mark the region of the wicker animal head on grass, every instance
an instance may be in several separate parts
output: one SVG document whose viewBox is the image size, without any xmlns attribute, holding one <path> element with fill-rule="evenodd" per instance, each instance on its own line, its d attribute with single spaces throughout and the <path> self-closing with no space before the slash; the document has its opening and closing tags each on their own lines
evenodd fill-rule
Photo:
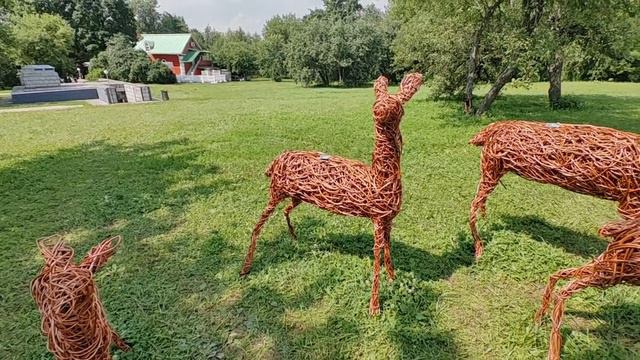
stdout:
<svg viewBox="0 0 640 360">
<path fill-rule="evenodd" d="M 119 236 L 107 239 L 91 249 L 85 258 L 77 265 L 73 263 L 74 250 L 62 241 L 61 237 L 55 236 L 39 240 L 37 244 L 45 260 L 45 265 L 40 273 L 31 284 L 32 294 L 42 315 L 41 331 L 48 337 L 48 349 L 60 360 L 93 359 L 105 360 L 110 359 L 110 347 L 113 342 L 121 349 L 125 351 L 129 349 L 128 345 L 114 332 L 108 323 L 98 294 L 93 275 L 101 268 L 114 253 L 121 241 Z"/>
</svg>

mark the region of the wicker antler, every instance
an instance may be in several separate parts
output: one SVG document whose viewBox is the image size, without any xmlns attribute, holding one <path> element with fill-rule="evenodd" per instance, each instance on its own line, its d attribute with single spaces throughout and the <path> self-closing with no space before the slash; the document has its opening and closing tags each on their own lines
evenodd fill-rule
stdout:
<svg viewBox="0 0 640 360">
<path fill-rule="evenodd" d="M 581 267 L 562 270 L 552 275 L 545 289 L 541 307 L 535 317 L 538 324 L 547 310 L 552 296 L 553 290 L 558 280 L 563 279 L 574 279 L 560 291 L 555 301 L 555 307 L 552 314 L 552 330 L 548 355 L 549 360 L 560 360 L 562 341 L 560 330 L 564 313 L 566 300 L 575 293 L 587 287 L 607 288 L 622 283 L 626 283 L 634 285 L 640 285 L 640 219 L 635 219 L 610 223 L 600 228 L 600 234 L 614 239 L 603 253 L 593 261 Z"/>
<path fill-rule="evenodd" d="M 640 145 L 640 139 L 638 135 L 608 128 L 584 125 L 550 124 L 520 121 L 505 121 L 491 124 L 475 136 L 469 143 L 482 147 L 481 165 L 482 175 L 470 212 L 470 226 L 476 249 L 476 257 L 482 256 L 483 244 L 476 227 L 477 217 L 479 211 L 484 215 L 487 198 L 497 185 L 501 177 L 507 173 L 512 172 L 526 179 L 544 183 L 553 184 L 578 193 L 590 195 L 619 202 L 618 210 L 623 218 L 628 219 L 640 216 Z"/>
<path fill-rule="evenodd" d="M 42 331 L 48 338 L 48 349 L 60 360 L 70 360 L 91 359 L 106 360 L 111 359 L 110 347 L 113 342 L 123 351 L 127 351 L 129 347 L 108 324 L 102 305 L 99 299 L 93 275 L 103 266 L 121 242 L 120 236 L 104 240 L 92 249 L 79 265 L 72 264 L 74 250 L 66 245 L 59 236 L 39 240 L 38 245 L 45 259 L 45 265 L 40 274 L 31 284 L 32 294 L 42 315 Z"/>
<path fill-rule="evenodd" d="M 373 108 L 376 139 L 372 165 L 368 166 L 361 162 L 315 152 L 285 152 L 275 159 L 270 165 L 266 173 L 271 179 L 269 202 L 253 231 L 251 241 L 241 273 L 245 275 L 250 271 L 256 246 L 257 239 L 264 224 L 274 211 L 277 205 L 286 198 L 291 198 L 291 202 L 284 211 L 290 234 L 295 240 L 296 236 L 290 220 L 290 212 L 303 201 L 337 214 L 372 218 L 374 225 L 374 269 L 372 291 L 369 310 L 371 314 L 379 314 L 378 290 L 379 286 L 380 252 L 384 249 L 384 262 L 389 279 L 395 278 L 390 251 L 390 236 L 392 221 L 400 210 L 402 192 L 400 172 L 400 158 L 402 147 L 402 140 L 399 127 L 404 111 L 403 106 L 418 90 L 422 83 L 422 76 L 418 74 L 409 74 L 401 81 L 399 94 L 393 95 L 388 94 L 388 79 L 384 77 L 377 78 L 374 87 L 376 98 Z"/>
</svg>

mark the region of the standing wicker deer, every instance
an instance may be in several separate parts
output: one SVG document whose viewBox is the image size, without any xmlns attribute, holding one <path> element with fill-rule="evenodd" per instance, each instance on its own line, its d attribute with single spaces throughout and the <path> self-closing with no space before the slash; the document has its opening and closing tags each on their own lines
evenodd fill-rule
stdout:
<svg viewBox="0 0 640 360">
<path fill-rule="evenodd" d="M 79 360 L 83 359 L 111 360 L 110 349 L 112 343 L 125 352 L 130 348 L 108 324 L 104 310 L 98 296 L 94 275 L 114 253 L 121 240 L 119 236 L 105 240 L 91 249 L 79 265 L 73 263 L 74 250 L 63 243 L 59 236 L 38 240 L 38 245 L 45 259 L 45 265 L 41 272 L 31 285 L 32 294 L 42 315 L 41 330 L 48 338 L 48 348 L 58 360 Z"/>
<path fill-rule="evenodd" d="M 568 190 L 619 202 L 618 211 L 623 218 L 628 219 L 640 216 L 640 136 L 608 128 L 585 125 L 547 124 L 535 122 L 517 121 L 506 121 L 491 124 L 475 136 L 469 143 L 482 147 L 481 165 L 482 175 L 476 194 L 471 206 L 469 223 L 475 244 L 476 257 L 480 257 L 483 251 L 483 244 L 476 227 L 478 211 L 485 214 L 485 205 L 489 195 L 495 188 L 506 173 L 512 172 L 524 178 L 538 182 L 557 185 Z"/>
<path fill-rule="evenodd" d="M 555 300 L 555 306 L 552 316 L 552 330 L 548 355 L 548 360 L 559 360 L 562 343 L 560 328 L 564 314 L 565 301 L 575 293 L 587 287 L 607 288 L 622 283 L 627 283 L 633 285 L 640 285 L 640 219 L 609 223 L 600 229 L 601 236 L 613 237 L 613 241 L 609 244 L 606 250 L 597 258 L 591 262 L 581 267 L 565 269 L 557 272 L 550 277 L 542 299 L 542 305 L 536 316 L 536 322 L 540 322 L 542 317 L 548 309 L 553 290 L 558 280 L 563 279 L 574 279 L 560 291 Z"/>
<path fill-rule="evenodd" d="M 384 261 L 387 274 L 391 281 L 395 277 L 390 252 L 390 234 L 393 220 L 400 210 L 402 194 L 400 166 L 402 139 L 399 126 L 404 112 L 403 106 L 418 90 L 422 83 L 422 75 L 413 73 L 405 76 L 400 85 L 400 91 L 395 95 L 388 94 L 388 79 L 381 76 L 375 82 L 374 89 L 376 98 L 373 108 L 375 124 L 375 147 L 371 166 L 357 161 L 315 152 L 286 152 L 277 157 L 269 166 L 266 175 L 271 178 L 269 202 L 253 231 L 250 245 L 240 275 L 246 275 L 251 270 L 257 239 L 263 226 L 280 202 L 291 197 L 291 203 L 285 208 L 284 213 L 290 234 L 295 240 L 296 236 L 289 217 L 292 210 L 302 202 L 306 202 L 333 213 L 370 218 L 374 225 L 374 272 L 369 311 L 373 316 L 380 313 L 378 296 L 380 264 L 380 253 L 384 248 Z"/>
</svg>

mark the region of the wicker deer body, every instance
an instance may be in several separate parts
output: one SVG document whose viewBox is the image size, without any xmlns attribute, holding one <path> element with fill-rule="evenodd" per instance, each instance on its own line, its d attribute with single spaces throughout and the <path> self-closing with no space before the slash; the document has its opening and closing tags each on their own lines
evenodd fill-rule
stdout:
<svg viewBox="0 0 640 360">
<path fill-rule="evenodd" d="M 547 124 L 535 122 L 517 121 L 505 121 L 491 124 L 475 136 L 469 143 L 482 147 L 482 156 L 481 160 L 482 176 L 470 212 L 470 226 L 476 249 L 476 258 L 482 254 L 483 245 L 476 227 L 478 212 L 484 213 L 488 197 L 506 173 L 512 172 L 526 179 L 544 183 L 553 184 L 572 191 L 619 202 L 618 210 L 623 218 L 628 219 L 640 216 L 640 136 L 608 128 L 585 125 Z"/>
<path fill-rule="evenodd" d="M 376 80 L 374 87 L 376 99 L 373 109 L 375 124 L 375 147 L 371 166 L 360 162 L 315 152 L 286 152 L 277 157 L 268 168 L 266 175 L 271 178 L 269 202 L 253 231 L 251 241 L 241 274 L 245 275 L 250 271 L 258 237 L 264 224 L 281 201 L 290 198 L 291 202 L 284 211 L 290 234 L 295 240 L 296 236 L 289 217 L 292 210 L 302 202 L 312 204 L 322 209 L 338 214 L 371 218 L 374 225 L 374 269 L 372 291 L 369 309 L 371 314 L 379 314 L 378 291 L 379 287 L 380 253 L 384 249 L 385 268 L 390 279 L 395 278 L 390 251 L 390 233 L 393 220 L 400 210 L 402 194 L 400 166 L 400 159 L 402 148 L 402 139 L 399 127 L 404 111 L 403 106 L 418 90 L 422 82 L 422 77 L 418 74 L 409 74 L 401 81 L 399 94 L 394 95 L 388 94 L 388 79 L 382 76 Z"/>
<path fill-rule="evenodd" d="M 584 266 L 561 270 L 551 276 L 543 295 L 541 308 L 536 315 L 536 321 L 539 323 L 549 306 L 554 288 L 558 280 L 565 279 L 574 279 L 559 292 L 555 300 L 555 305 L 552 315 L 552 330 L 548 355 L 548 360 L 560 360 L 562 341 L 560 330 L 564 313 L 566 300 L 575 293 L 587 287 L 607 288 L 618 284 L 625 283 L 632 285 L 640 285 L 640 219 L 613 222 L 600 228 L 600 235 L 614 238 L 613 240 L 599 257 Z"/>
<path fill-rule="evenodd" d="M 40 240 L 38 245 L 45 259 L 45 265 L 41 272 L 31 285 L 32 294 L 42 315 L 41 330 L 48 338 L 48 348 L 58 360 L 75 360 L 86 359 L 107 360 L 111 359 L 110 348 L 113 342 L 123 351 L 127 351 L 129 347 L 108 324 L 105 313 L 99 299 L 95 282 L 93 276 L 106 262 L 115 251 L 120 241 L 120 237 L 105 240 L 91 250 L 78 266 L 72 263 L 74 251 L 62 242 L 59 237 Z"/>
</svg>

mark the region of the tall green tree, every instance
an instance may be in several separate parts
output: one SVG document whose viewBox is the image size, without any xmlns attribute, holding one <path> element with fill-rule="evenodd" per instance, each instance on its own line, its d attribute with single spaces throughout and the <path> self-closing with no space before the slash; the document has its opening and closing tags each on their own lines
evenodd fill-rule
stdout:
<svg viewBox="0 0 640 360">
<path fill-rule="evenodd" d="M 72 61 L 69 56 L 72 46 L 73 40 L 73 31 L 66 21 L 57 15 L 45 14 L 27 14 L 22 16 L 13 18 L 12 35 L 15 45 L 17 65 L 44 64 L 51 65 L 55 67 L 59 74 L 63 76 L 73 71 L 73 66 Z"/>
<path fill-rule="evenodd" d="M 137 29 L 138 33 L 153 33 L 157 32 L 160 15 L 158 12 L 158 4 L 157 0 L 130 0 L 129 3 L 135 17 L 137 24 Z"/>
<path fill-rule="evenodd" d="M 391 54 L 389 47 L 393 32 L 384 20 L 384 15 L 373 6 L 364 8 L 356 1 L 326 1 L 324 9 L 317 10 L 304 17 L 299 27 L 292 36 L 287 51 L 288 72 L 296 81 L 305 85 L 316 84 L 327 85 L 335 81 L 348 86 L 358 85 L 371 80 L 381 73 L 388 73 L 391 67 Z"/>
<path fill-rule="evenodd" d="M 106 47 L 106 42 L 112 35 L 105 30 L 105 13 L 101 2 L 92 0 L 77 0 L 73 14 L 71 24 L 74 30 L 74 49 L 75 57 L 78 62 L 83 62 L 88 61 L 96 55 Z"/>
<path fill-rule="evenodd" d="M 132 41 L 136 40 L 136 23 L 134 15 L 126 0 L 102 0 L 103 4 L 104 18 L 105 19 L 104 26 L 104 30 L 108 33 L 110 37 L 116 34 L 123 34 Z"/>
<path fill-rule="evenodd" d="M 228 69 L 235 75 L 243 77 L 248 77 L 256 73 L 258 69 L 257 58 L 257 44 L 260 39 L 257 35 L 248 34 L 241 29 L 236 30 L 230 30 L 225 33 L 215 37 L 215 41 L 207 48 L 211 53 L 215 63 Z"/>
<path fill-rule="evenodd" d="M 55 14 L 61 16 L 65 20 L 70 23 L 72 22 L 73 14 L 77 1 L 78 0 L 33 0 L 33 5 L 36 12 L 41 13 Z"/>
<path fill-rule="evenodd" d="M 184 18 L 181 16 L 174 15 L 167 12 L 160 15 L 159 20 L 157 27 L 157 32 L 162 33 L 189 33 L 189 28 Z"/>
<path fill-rule="evenodd" d="M 16 56 L 15 51 L 15 38 L 14 40 L 9 18 L 13 9 L 14 2 L 5 0 L 1 0 L 3 7 L 0 7 L 0 88 L 10 87 L 17 84 L 17 68 L 15 64 L 15 60 Z"/>
<path fill-rule="evenodd" d="M 287 67 L 287 48 L 290 43 L 292 35 L 297 31 L 301 21 L 292 14 L 289 15 L 276 16 L 267 21 L 263 30 L 263 39 L 258 46 L 258 58 L 261 74 L 276 81 L 281 81 L 282 79 L 290 76 Z"/>
</svg>

